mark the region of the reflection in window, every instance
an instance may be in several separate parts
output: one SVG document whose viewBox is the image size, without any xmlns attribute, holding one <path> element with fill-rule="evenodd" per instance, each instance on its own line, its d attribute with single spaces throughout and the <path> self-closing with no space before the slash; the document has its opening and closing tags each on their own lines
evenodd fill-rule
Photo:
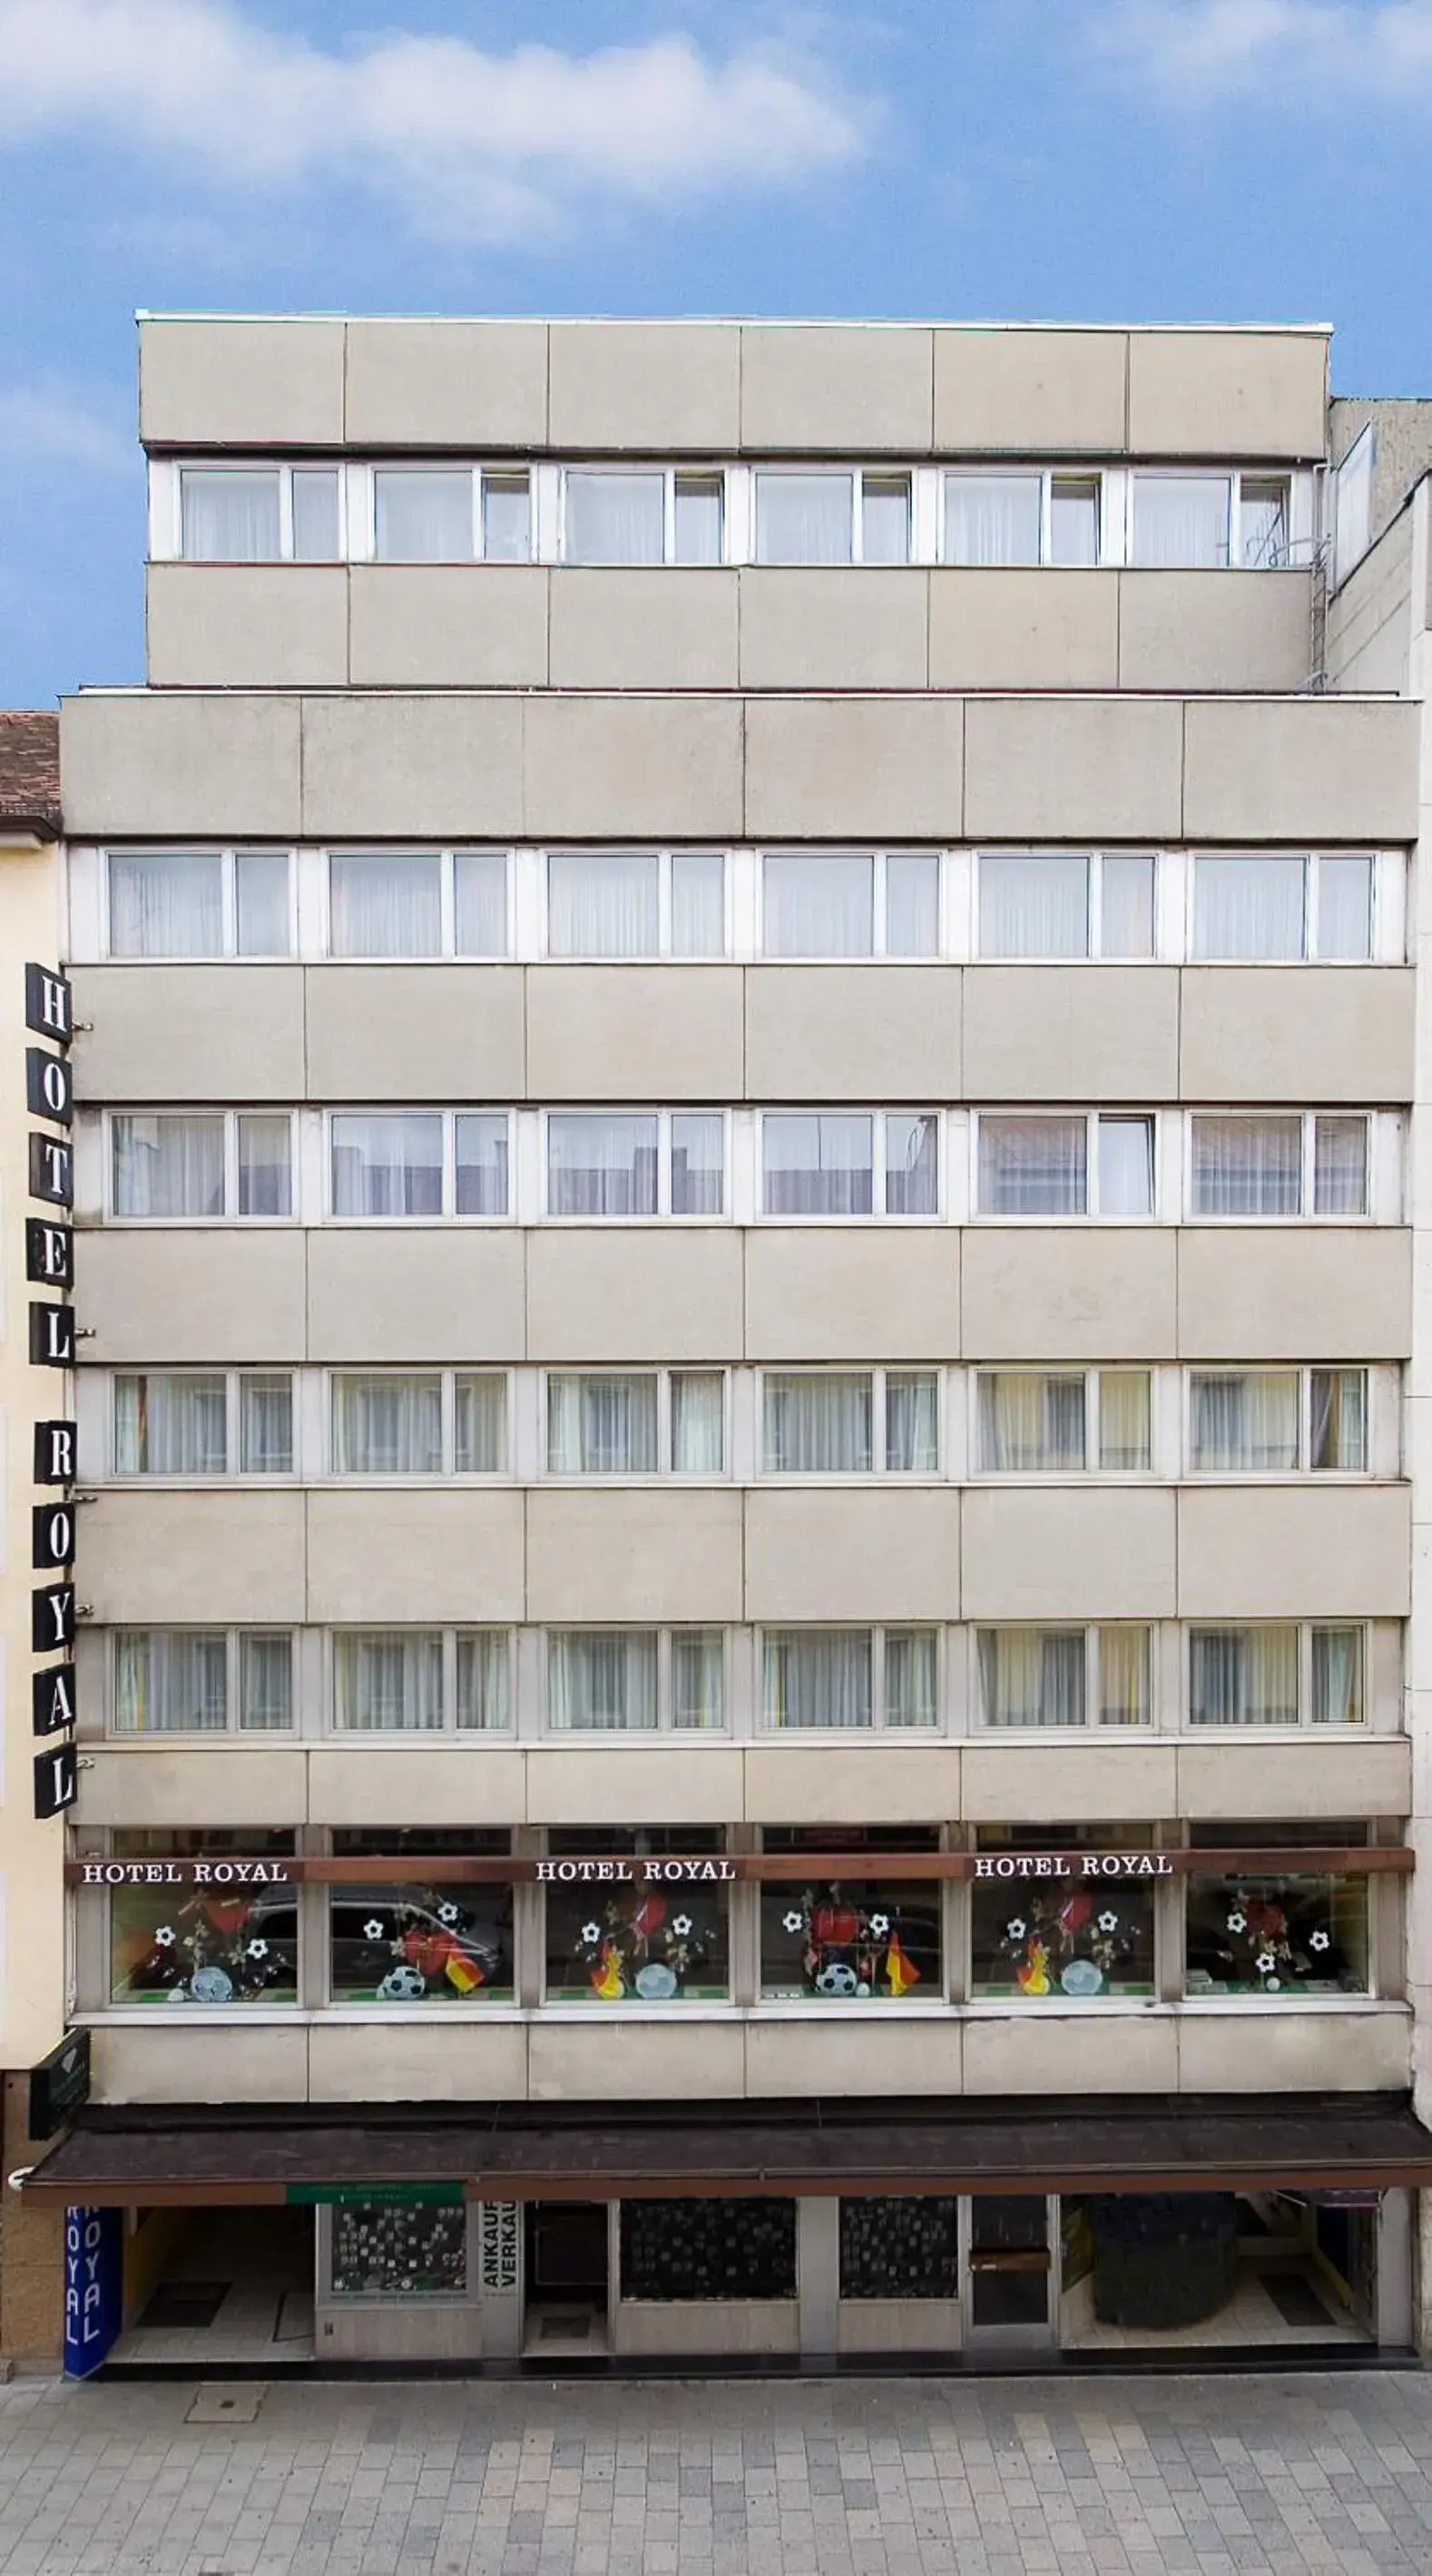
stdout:
<svg viewBox="0 0 1432 2576">
<path fill-rule="evenodd" d="M 334 1854 L 339 1857 L 412 1854 L 414 1867 L 411 1881 L 336 1882 L 329 1891 L 330 1993 L 334 2002 L 428 2004 L 510 1999 L 512 1994 L 512 1891 L 508 1882 L 471 1883 L 424 1875 L 423 1860 L 507 1850 L 507 1835 L 421 1831 L 387 1826 L 334 1832 Z"/>
<path fill-rule="evenodd" d="M 769 1215 L 870 1215 L 873 1205 L 873 1123 L 869 1114 L 835 1113 L 768 1113 L 762 1123 L 764 1155 L 764 1212 Z"/>
<path fill-rule="evenodd" d="M 662 1879 L 658 1865 L 666 1856 L 716 1857 L 722 1838 L 710 1828 L 668 1827 L 632 1833 L 552 1833 L 548 1851 L 559 1860 L 563 1850 L 578 1849 L 584 1856 L 609 1855 L 614 1865 L 612 1878 L 569 1885 L 546 1883 L 547 2001 L 654 2004 L 724 1999 L 728 1988 L 727 1887 L 717 1880 Z"/>
<path fill-rule="evenodd" d="M 297 1999 L 297 1897 L 293 1884 L 198 1885 L 183 1883 L 115 1889 L 109 1893 L 110 1996 L 116 2004 L 166 2003 L 178 2007 L 294 2003 Z M 129 1833 L 116 1836 L 115 1856 L 160 1859 L 202 1856 L 213 1860 L 235 1850 L 249 1857 L 291 1855 L 292 1835 L 248 1829 L 185 1833 Z"/>
<path fill-rule="evenodd" d="M 1226 1877 L 1191 1875 L 1187 1884 L 1187 1957 L 1185 1991 L 1190 1996 L 1366 1993 L 1368 1989 L 1368 1883 L 1365 1875 L 1285 1876 L 1242 1873 Z"/>
<path fill-rule="evenodd" d="M 547 1119 L 549 1212 L 555 1216 L 653 1216 L 658 1210 L 658 1120 L 655 1113 L 553 1112 Z"/>
<path fill-rule="evenodd" d="M 331 1121 L 333 1213 L 338 1216 L 361 1217 L 435 1216 L 442 1210 L 443 1122 L 438 1112 L 394 1112 L 369 1114 L 337 1113 Z"/>
</svg>

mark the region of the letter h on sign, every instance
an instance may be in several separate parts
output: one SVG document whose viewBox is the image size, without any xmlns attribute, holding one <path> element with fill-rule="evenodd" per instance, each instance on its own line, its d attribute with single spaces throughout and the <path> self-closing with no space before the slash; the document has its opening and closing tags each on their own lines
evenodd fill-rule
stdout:
<svg viewBox="0 0 1432 2576">
<path fill-rule="evenodd" d="M 25 966 L 25 1021 L 29 1030 L 68 1046 L 73 1032 L 71 987 L 67 979 L 37 963 L 31 962 Z"/>
</svg>

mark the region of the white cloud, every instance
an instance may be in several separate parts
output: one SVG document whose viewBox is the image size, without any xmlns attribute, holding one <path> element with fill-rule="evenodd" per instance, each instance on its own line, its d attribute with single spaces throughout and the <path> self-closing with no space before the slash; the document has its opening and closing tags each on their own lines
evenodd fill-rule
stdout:
<svg viewBox="0 0 1432 2576">
<path fill-rule="evenodd" d="M 679 206 L 726 189 L 776 190 L 848 164 L 863 151 L 862 122 L 809 58 L 745 45 L 716 60 L 683 35 L 578 55 L 536 45 L 503 54 L 485 53 L 461 36 L 394 34 L 338 52 L 258 25 L 228 0 L 0 0 L 0 138 L 93 137 L 220 185 L 259 193 L 333 178 L 381 190 L 419 231 L 503 240 L 599 197 L 638 206 Z"/>
<path fill-rule="evenodd" d="M 104 471 L 122 470 L 132 462 L 133 443 L 102 410 L 53 381 L 44 379 L 29 384 L 7 387 L 0 383 L 0 457 L 81 465 Z"/>
<path fill-rule="evenodd" d="M 1432 0 L 1113 0 L 1100 29 L 1100 44 L 1135 76 L 1175 103 L 1206 104 L 1231 96 L 1250 98 L 1268 109 L 1321 103 L 1331 114 L 1356 97 L 1421 105 L 1432 92 Z"/>
</svg>

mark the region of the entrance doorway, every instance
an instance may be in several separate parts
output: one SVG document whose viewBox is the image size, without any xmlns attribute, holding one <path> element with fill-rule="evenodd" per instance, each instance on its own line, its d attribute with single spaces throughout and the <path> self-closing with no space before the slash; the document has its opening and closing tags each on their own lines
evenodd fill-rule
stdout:
<svg viewBox="0 0 1432 2576">
<path fill-rule="evenodd" d="M 188 2210 L 170 2207 L 128 2211 L 124 2250 L 125 2328 L 109 2356 L 117 2367 L 183 2362 L 204 2370 L 223 2364 L 261 2363 L 274 2368 L 314 2360 L 314 2218 L 310 2209 L 225 2207 Z"/>
<path fill-rule="evenodd" d="M 524 2358 L 603 2358 L 608 2350 L 611 2213 L 606 2203 L 537 2201 L 526 2205 L 524 2350 Z"/>
<path fill-rule="evenodd" d="M 964 2233 L 966 2348 L 976 2354 L 1051 2350 L 1054 2342 L 1054 2300 L 1057 2271 L 1053 2251 L 1057 2204 L 1042 2195 L 975 2195 L 966 2204 L 970 2217 Z"/>
</svg>

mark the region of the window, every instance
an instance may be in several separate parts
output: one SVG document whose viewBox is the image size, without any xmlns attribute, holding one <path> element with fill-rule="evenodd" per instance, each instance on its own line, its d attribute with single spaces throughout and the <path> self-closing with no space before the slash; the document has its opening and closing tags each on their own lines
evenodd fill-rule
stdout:
<svg viewBox="0 0 1432 2576">
<path fill-rule="evenodd" d="M 113 1210 L 116 1217 L 158 1221 L 234 1217 L 286 1217 L 292 1214 L 292 1121 L 286 1113 L 163 1113 L 115 1116 L 111 1122 Z"/>
<path fill-rule="evenodd" d="M 1289 486 L 1285 478 L 1256 475 L 1137 471 L 1133 474 L 1130 561 L 1139 567 L 1218 568 L 1234 563 L 1249 569 L 1286 569 L 1289 562 Z"/>
<path fill-rule="evenodd" d="M 933 957 L 939 953 L 939 861 L 937 853 L 766 853 L 762 860 L 762 953 L 769 957 Z"/>
<path fill-rule="evenodd" d="M 724 1120 L 721 1112 L 553 1112 L 547 1115 L 547 1213 L 554 1217 L 721 1216 L 724 1205 Z"/>
<path fill-rule="evenodd" d="M 546 1640 L 548 1728 L 556 1732 L 650 1732 L 660 1728 L 719 1730 L 725 1724 L 725 1646 L 721 1630 L 552 1630 Z"/>
<path fill-rule="evenodd" d="M 481 508 L 482 556 L 489 563 L 526 563 L 532 556 L 531 505 L 528 474 L 524 471 L 483 471 L 481 477 Z"/>
<path fill-rule="evenodd" d="M 1194 1629 L 1190 1635 L 1190 1722 L 1195 1726 L 1297 1726 L 1299 1718 L 1299 1631 L 1289 1625 L 1257 1628 Z"/>
<path fill-rule="evenodd" d="M 1088 1628 L 986 1628 L 978 1631 L 979 1711 L 982 1725 L 993 1728 L 1083 1727 L 1091 1718 L 1101 1726 L 1143 1726 L 1151 1720 L 1151 1631 L 1145 1626 L 1107 1626 Z"/>
<path fill-rule="evenodd" d="M 1154 1120 L 1150 1115 L 980 1114 L 978 1121 L 977 1206 L 979 1215 L 1003 1217 L 1148 1217 L 1154 1212 Z"/>
<path fill-rule="evenodd" d="M 766 1372 L 763 1381 L 762 1473 L 776 1475 L 902 1473 L 935 1474 L 939 1457 L 939 1389 L 937 1371 L 850 1372 L 812 1371 Z"/>
<path fill-rule="evenodd" d="M 410 1112 L 334 1113 L 330 1121 L 332 1212 L 337 1217 L 368 1218 L 432 1217 L 442 1215 L 505 1217 L 509 1208 L 509 1117 L 507 1112 Z"/>
<path fill-rule="evenodd" d="M 552 851 L 547 858 L 547 954 L 552 958 L 719 957 L 725 952 L 725 858 L 721 851 L 611 850 Z"/>
<path fill-rule="evenodd" d="M 622 2302 L 707 2301 L 795 2301 L 797 2294 L 796 2202 L 788 2198 L 702 2198 L 622 2199 L 619 2205 Z"/>
<path fill-rule="evenodd" d="M 299 562 L 333 562 L 343 555 L 340 471 L 335 465 L 281 467 L 184 467 L 180 471 L 181 551 L 186 560 L 245 564 L 289 559 Z"/>
<path fill-rule="evenodd" d="M 978 1458 L 981 1472 L 1007 1474 L 1083 1472 L 1092 1463 L 1108 1471 L 1147 1471 L 1151 1459 L 1150 1382 L 1148 1371 L 1064 1372 L 1000 1371 L 979 1373 L 977 1380 Z"/>
<path fill-rule="evenodd" d="M 1313 1627 L 1310 1633 L 1310 1715 L 1313 1724 L 1361 1724 L 1364 1719 L 1364 1633 L 1360 1627 Z"/>
<path fill-rule="evenodd" d="M 807 1629 L 766 1630 L 762 1643 L 762 1714 L 765 1727 L 785 1729 L 867 1729 L 873 1727 L 929 1727 L 938 1724 L 937 1635 L 935 1629 Z"/>
<path fill-rule="evenodd" d="M 1322 1997 L 1369 1992 L 1368 1882 L 1365 1874 L 1303 1876 L 1242 1872 L 1224 1877 L 1191 1873 L 1187 1882 L 1185 1992 L 1190 1998 L 1258 1994 L 1275 1997 L 1305 1994 Z"/>
<path fill-rule="evenodd" d="M 1366 961 L 1372 954 L 1374 864 L 1370 855 L 1332 856 L 1260 853 L 1199 854 L 1194 861 L 1193 955 L 1199 959 L 1285 962 L 1313 958 L 1323 961 Z"/>
<path fill-rule="evenodd" d="M 113 1456 L 116 1476 L 223 1476 L 233 1459 L 240 1474 L 275 1475 L 293 1472 L 293 1394 L 290 1374 L 244 1373 L 232 1379 L 222 1373 L 122 1374 L 113 1383 Z"/>
<path fill-rule="evenodd" d="M 293 1726 L 293 1640 L 290 1632 L 171 1629 L 119 1629 L 113 1639 L 113 1730 L 119 1734 L 288 1732 Z"/>
<path fill-rule="evenodd" d="M 497 1474 L 507 1466 L 507 1380 L 503 1373 L 445 1375 L 435 1372 L 423 1375 L 336 1375 L 331 1382 L 333 1473 L 340 1475 L 437 1477 L 444 1474 Z"/>
<path fill-rule="evenodd" d="M 762 1118 L 764 1214 L 788 1217 L 890 1215 L 935 1215 L 938 1204 L 938 1130 L 936 1113 L 766 1112 Z"/>
<path fill-rule="evenodd" d="M 725 2000 L 729 1988 L 727 1886 L 709 1881 L 663 1883 L 656 1871 L 662 1858 L 719 1854 L 724 1837 L 711 1827 L 673 1827 L 627 1831 L 553 1830 L 548 1837 L 549 1856 L 559 1864 L 566 1854 L 607 1854 L 629 1874 L 596 1884 L 545 1883 L 547 2002 L 599 2004 L 676 2005 L 684 2001 Z"/>
<path fill-rule="evenodd" d="M 986 959 L 1144 958 L 1153 955 L 1155 861 L 1150 854 L 981 854 L 979 858 L 979 954 Z"/>
<path fill-rule="evenodd" d="M 724 1458 L 724 1374 L 719 1371 L 682 1371 L 670 1373 L 549 1373 L 546 1383 L 548 1472 L 553 1474 L 635 1476 L 663 1473 L 714 1475 L 722 1473 Z"/>
<path fill-rule="evenodd" d="M 1080 1825 L 1054 1833 L 1044 1830 L 998 1835 L 995 1829 L 981 1830 L 979 1848 L 998 1861 L 1005 1854 L 1046 1853 L 1076 1855 L 1073 1875 L 1041 1881 L 1018 1876 L 976 1877 L 971 1893 L 973 1965 L 972 1994 L 976 2000 L 1094 2002 L 1120 1996 L 1151 1996 L 1154 1992 L 1154 1909 L 1152 1885 L 1136 1879 L 1082 1878 L 1076 1861 L 1080 1850 L 1134 1848 L 1129 1828 Z"/>
<path fill-rule="evenodd" d="M 959 2295 L 958 2202 L 956 2198 L 922 2194 L 898 2197 L 868 2196 L 840 2199 L 839 2292 L 841 2300 L 956 2300 Z"/>
<path fill-rule="evenodd" d="M 1100 555 L 1101 485 L 1097 474 L 1048 473 L 1035 470 L 1009 472 L 949 471 L 942 477 L 944 522 L 942 560 L 948 564 L 975 566 L 1096 565 Z"/>
<path fill-rule="evenodd" d="M 864 1874 L 863 1853 L 873 1850 L 936 1852 L 939 1838 L 934 1829 L 871 1827 L 862 1832 L 823 1830 L 810 1838 L 822 1854 L 850 1850 L 853 1870 L 849 1879 L 785 1878 L 761 1883 L 761 1994 L 768 2001 L 808 2000 L 835 2006 L 856 2001 L 940 2002 L 943 1991 L 941 1882 L 938 1877 L 876 1878 Z M 765 1854 L 801 1852 L 802 1834 L 771 1829 L 762 1837 Z"/>
<path fill-rule="evenodd" d="M 459 1731 L 503 1731 L 509 1727 L 509 1638 L 504 1630 L 449 1631 L 401 1630 L 341 1632 L 334 1641 L 334 1725 L 342 1732 L 432 1732 L 454 1727 Z"/>
<path fill-rule="evenodd" d="M 755 473 L 756 562 L 766 565 L 839 565 L 860 562 L 902 565 L 910 560 L 911 488 L 909 474 L 831 469 L 769 469 Z"/>
<path fill-rule="evenodd" d="M 110 2000 L 115 2004 L 223 2007 L 297 2002 L 298 1944 L 297 1890 L 282 1882 L 211 1886 L 182 1882 L 112 1889 L 108 1896 Z M 113 1856 L 161 1862 L 236 1854 L 280 1861 L 293 1855 L 292 1833 L 243 1828 L 195 1831 L 125 1830 L 113 1835 Z"/>
<path fill-rule="evenodd" d="M 506 1854 L 509 1835 L 460 1829 L 438 1831 L 382 1827 L 334 1831 L 333 1855 L 344 1859 L 410 1854 L 414 1863 L 411 1881 L 342 1882 L 329 1889 L 329 1991 L 333 2002 L 417 2005 L 511 2001 L 513 1993 L 512 1891 L 510 1882 L 463 1882 L 443 1867 L 473 1855 Z M 429 1876 L 424 1861 L 438 1863 Z"/>
<path fill-rule="evenodd" d="M 1368 1119 L 1363 1115 L 1295 1113 L 1192 1116 L 1190 1211 L 1195 1217 L 1261 1218 L 1365 1216 L 1368 1211 Z"/>
<path fill-rule="evenodd" d="M 1369 1420 L 1367 1371 L 1355 1369 L 1313 1369 L 1309 1374 L 1309 1463 L 1314 1472 L 1365 1472 L 1369 1463 Z"/>
<path fill-rule="evenodd" d="M 525 470 L 403 465 L 373 469 L 374 553 L 379 562 L 460 563 L 478 558 L 515 564 L 531 560 L 530 478 Z"/>
<path fill-rule="evenodd" d="M 1316 1369 L 1311 1371 L 1195 1372 L 1190 1379 L 1190 1467 L 1196 1472 L 1292 1472 L 1305 1465 L 1317 1472 L 1365 1472 L 1367 1464 L 1368 1391 L 1366 1370 Z"/>
<path fill-rule="evenodd" d="M 692 471 L 656 467 L 567 470 L 564 479 L 563 557 L 568 564 L 635 566 L 673 563 L 700 566 L 719 565 L 722 559 L 724 478 L 720 470 Z"/>
<path fill-rule="evenodd" d="M 293 944 L 289 853 L 281 851 L 112 851 L 107 854 L 108 952 L 113 957 L 166 958 L 291 955 Z"/>
<path fill-rule="evenodd" d="M 374 2301 L 461 2300 L 467 2295 L 469 2214 L 465 2207 L 397 2206 L 385 2201 L 344 2201 L 333 2208 L 327 2286 L 332 2299 Z"/>
<path fill-rule="evenodd" d="M 435 852 L 334 851 L 329 860 L 329 951 L 334 957 L 435 957 L 441 950 L 440 860 Z"/>
</svg>

